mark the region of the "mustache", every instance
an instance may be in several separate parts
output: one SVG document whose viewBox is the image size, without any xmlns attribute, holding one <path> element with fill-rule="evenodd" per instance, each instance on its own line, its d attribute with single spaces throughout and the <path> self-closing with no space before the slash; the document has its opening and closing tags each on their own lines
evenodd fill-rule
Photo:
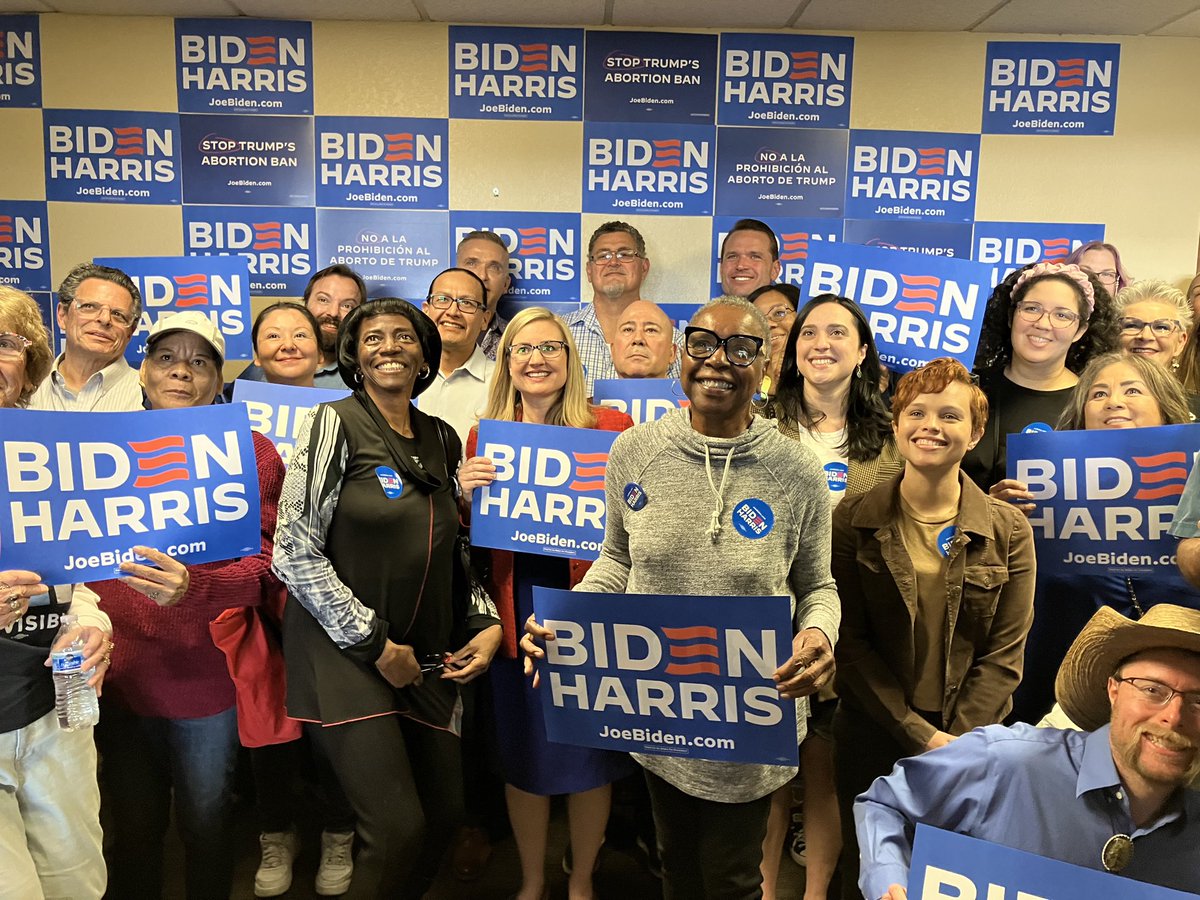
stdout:
<svg viewBox="0 0 1200 900">
<path fill-rule="evenodd" d="M 1197 750 L 1196 745 L 1191 741 L 1172 731 L 1166 731 L 1154 728 L 1144 728 L 1143 733 L 1152 737 L 1165 747 L 1172 750 Z"/>
</svg>

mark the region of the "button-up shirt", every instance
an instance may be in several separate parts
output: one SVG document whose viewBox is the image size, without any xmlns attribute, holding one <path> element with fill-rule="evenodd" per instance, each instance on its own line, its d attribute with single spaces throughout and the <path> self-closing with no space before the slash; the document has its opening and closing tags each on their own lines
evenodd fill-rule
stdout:
<svg viewBox="0 0 1200 900">
<path fill-rule="evenodd" d="M 137 372 L 122 356 L 91 376 L 76 394 L 71 391 L 59 370 L 63 360 L 63 355 L 59 355 L 46 379 L 38 387 L 30 399 L 28 408 L 34 410 L 98 412 L 143 410 L 143 396 Z"/>
<path fill-rule="evenodd" d="M 876 780 L 872 787 L 857 799 L 854 810 L 862 858 L 859 886 L 866 898 L 882 898 L 891 883 L 907 885 L 915 825 L 922 823 L 1087 868 L 1103 870 L 1102 847 L 1115 834 L 1129 835 L 1133 841 L 1133 857 L 1121 876 L 1183 891 L 1200 892 L 1200 792 L 1180 789 L 1157 819 L 1140 828 L 1133 823 L 1128 798 L 1113 761 L 1108 725 L 1090 733 L 1019 725 L 1009 728 L 999 725 L 978 729 L 937 750 L 901 760 L 891 775 Z"/>
<path fill-rule="evenodd" d="M 497 364 L 495 360 L 488 359 L 478 345 L 464 364 L 446 376 L 439 369 L 434 380 L 415 401 L 418 407 L 427 414 L 441 418 L 453 427 L 459 436 L 463 447 L 466 447 L 468 432 L 478 421 L 486 407 L 491 378 Z"/>
<path fill-rule="evenodd" d="M 613 363 L 610 346 L 606 339 L 595 312 L 594 304 L 588 303 L 563 318 L 570 330 L 584 369 L 586 381 L 586 393 L 589 398 L 593 396 L 595 381 L 601 379 L 615 379 L 620 377 Z M 678 378 L 681 370 L 679 361 L 681 354 L 677 354 L 669 369 L 666 378 Z M 672 340 L 675 345 L 682 348 L 684 336 L 672 326 Z"/>
</svg>

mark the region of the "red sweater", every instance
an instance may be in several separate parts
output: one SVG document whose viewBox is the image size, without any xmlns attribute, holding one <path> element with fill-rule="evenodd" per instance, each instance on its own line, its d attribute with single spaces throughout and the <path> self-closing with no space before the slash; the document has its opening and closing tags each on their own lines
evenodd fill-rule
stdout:
<svg viewBox="0 0 1200 900">
<path fill-rule="evenodd" d="M 252 433 L 259 480 L 261 515 L 261 548 L 258 554 L 237 559 L 187 566 L 191 584 L 179 604 L 165 609 L 117 579 L 90 584 L 102 599 L 101 607 L 113 622 L 114 645 L 111 669 L 105 678 L 103 700 L 141 716 L 177 719 L 207 717 L 231 708 L 235 702 L 234 684 L 228 673 L 225 656 L 213 643 L 207 624 L 227 607 L 260 605 L 268 590 L 278 590 L 278 582 L 270 571 L 278 502 L 285 469 L 271 441 L 259 433 Z"/>
<path fill-rule="evenodd" d="M 516 623 L 515 615 L 513 575 L 514 555 L 511 551 L 493 549 L 488 551 L 490 556 L 489 576 L 486 588 L 496 605 L 500 616 L 503 632 L 501 651 L 507 657 L 514 658 L 518 656 L 517 645 L 524 628 L 524 622 Z M 625 413 L 603 406 L 592 406 L 591 410 L 595 417 L 595 429 L 621 432 L 633 426 L 633 420 Z M 570 575 L 568 587 L 573 587 L 580 582 L 592 564 L 589 560 L 571 559 L 570 564 Z M 477 454 L 478 440 L 478 426 L 472 426 L 468 437 L 465 458 L 471 458 Z M 520 421 L 520 409 L 516 421 Z"/>
</svg>

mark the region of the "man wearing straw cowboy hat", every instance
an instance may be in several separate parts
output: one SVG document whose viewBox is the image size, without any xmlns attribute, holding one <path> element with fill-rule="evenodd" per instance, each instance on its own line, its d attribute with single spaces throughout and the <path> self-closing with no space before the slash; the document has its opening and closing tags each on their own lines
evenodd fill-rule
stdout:
<svg viewBox="0 0 1200 900">
<path fill-rule="evenodd" d="M 901 761 L 891 775 L 879 779 L 856 801 L 855 816 L 863 858 L 859 885 L 866 898 L 905 899 L 914 826 L 922 823 L 1085 867 L 1110 871 L 1137 880 L 1185 891 L 1200 892 L 1200 792 L 1186 790 L 1200 775 L 1200 611 L 1160 603 L 1135 622 L 1106 607 L 1099 609 L 1070 647 L 1057 675 L 1056 694 L 1063 709 L 1084 731 L 997 725 L 974 730 L 941 749 Z"/>
</svg>

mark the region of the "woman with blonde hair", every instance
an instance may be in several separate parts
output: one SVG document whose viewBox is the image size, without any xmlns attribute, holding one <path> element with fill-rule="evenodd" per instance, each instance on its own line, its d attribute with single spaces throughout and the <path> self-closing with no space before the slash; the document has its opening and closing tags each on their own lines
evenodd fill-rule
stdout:
<svg viewBox="0 0 1200 900">
<path fill-rule="evenodd" d="M 503 653 L 494 660 L 491 672 L 501 763 L 506 785 L 506 799 L 523 872 L 518 900 L 537 900 L 546 894 L 545 861 L 551 795 L 568 794 L 568 816 L 573 864 L 568 887 L 571 900 L 585 900 L 594 896 L 592 876 L 611 806 L 611 783 L 635 769 L 627 755 L 548 742 L 542 718 L 541 701 L 523 677 L 517 654 L 517 624 L 531 616 L 534 586 L 568 588 L 579 582 L 590 563 L 492 549 L 487 586 L 499 609 L 504 631 Z M 570 331 L 560 318 L 545 308 L 533 307 L 522 310 L 510 321 L 500 341 L 488 405 L 482 418 L 567 427 L 623 431 L 634 424 L 626 414 L 587 403 L 584 372 Z M 458 471 L 464 495 L 495 480 L 495 466 L 488 458 L 477 455 L 478 427 L 471 429 L 467 444 L 467 458 Z"/>
<path fill-rule="evenodd" d="M 1182 358 L 1187 346 L 1193 319 L 1192 307 L 1183 293 L 1162 280 L 1149 279 L 1136 282 L 1121 290 L 1116 299 L 1121 348 L 1127 353 L 1147 359 L 1163 367 L 1179 377 Z"/>
</svg>

